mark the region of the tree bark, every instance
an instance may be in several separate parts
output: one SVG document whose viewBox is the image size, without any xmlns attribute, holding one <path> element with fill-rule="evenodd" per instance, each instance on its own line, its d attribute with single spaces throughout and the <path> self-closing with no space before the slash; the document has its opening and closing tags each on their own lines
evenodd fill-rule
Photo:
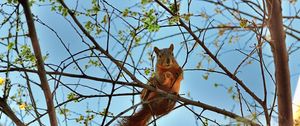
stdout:
<svg viewBox="0 0 300 126">
<path fill-rule="evenodd" d="M 13 111 L 9 106 L 4 99 L 0 98 L 0 110 L 4 113 L 18 126 L 25 126 L 25 124 L 17 117 Z"/>
<path fill-rule="evenodd" d="M 57 121 L 55 109 L 51 91 L 47 80 L 46 73 L 44 66 L 44 62 L 43 61 L 40 47 L 33 19 L 28 0 L 18 0 L 21 4 L 23 7 L 26 18 L 27 23 L 29 32 L 29 36 L 31 40 L 34 52 L 36 58 L 36 62 L 38 70 L 38 74 L 41 82 L 41 87 L 44 93 L 46 101 L 47 106 L 47 110 L 49 114 L 50 122 L 51 126 L 57 126 Z"/>
<path fill-rule="evenodd" d="M 283 21 L 282 15 L 281 0 L 267 0 L 268 16 L 269 20 L 268 25 L 270 31 L 271 37 L 271 41 L 270 43 L 272 47 L 273 57 L 274 57 L 275 69 L 276 84 L 278 93 L 278 100 L 279 126 L 293 126 L 292 104 L 291 92 L 290 81 L 290 76 L 288 60 L 288 55 L 285 42 L 285 32 L 283 28 Z"/>
</svg>

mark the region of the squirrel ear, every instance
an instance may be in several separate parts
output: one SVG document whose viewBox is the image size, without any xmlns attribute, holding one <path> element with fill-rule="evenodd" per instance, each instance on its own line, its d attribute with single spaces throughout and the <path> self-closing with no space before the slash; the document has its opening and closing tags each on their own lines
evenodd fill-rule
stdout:
<svg viewBox="0 0 300 126">
<path fill-rule="evenodd" d="M 157 47 L 154 47 L 154 52 L 158 55 L 160 51 Z"/>
<path fill-rule="evenodd" d="M 172 43 L 169 48 L 170 51 L 173 52 L 174 46 Z"/>
</svg>

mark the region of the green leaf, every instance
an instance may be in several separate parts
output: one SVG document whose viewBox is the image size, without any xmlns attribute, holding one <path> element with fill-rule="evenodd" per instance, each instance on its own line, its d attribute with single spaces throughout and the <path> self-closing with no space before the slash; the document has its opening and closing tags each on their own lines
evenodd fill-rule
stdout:
<svg viewBox="0 0 300 126">
<path fill-rule="evenodd" d="M 96 4 L 94 4 L 92 8 L 92 9 L 94 13 L 98 13 L 100 10 L 100 6 L 99 6 Z"/>
<path fill-rule="evenodd" d="M 161 27 L 157 24 L 152 24 L 154 25 L 149 25 L 148 27 L 148 31 L 151 32 L 157 32 L 160 28 Z"/>
<path fill-rule="evenodd" d="M 35 0 L 29 0 L 29 6 L 32 6 L 35 2 Z"/>
<path fill-rule="evenodd" d="M 169 20 L 169 25 L 175 24 L 179 22 L 180 17 L 178 16 L 172 16 Z"/>
<path fill-rule="evenodd" d="M 62 13 L 62 14 L 65 18 L 68 14 L 68 9 L 67 8 L 63 8 Z"/>
<path fill-rule="evenodd" d="M 206 19 L 210 18 L 209 17 L 206 12 L 201 12 L 200 15 L 202 18 Z"/>
<path fill-rule="evenodd" d="M 69 109 L 63 108 L 64 109 L 59 109 L 59 114 L 63 115 L 67 115 L 70 111 Z"/>
<path fill-rule="evenodd" d="M 230 95 L 233 91 L 233 87 L 232 86 L 228 88 L 227 91 Z"/>
<path fill-rule="evenodd" d="M 103 31 L 98 27 L 96 27 L 96 33 L 94 34 L 99 35 L 101 35 L 99 34 Z"/>
<path fill-rule="evenodd" d="M 67 95 L 67 98 L 68 100 L 74 100 L 74 102 L 79 102 L 79 100 L 75 98 L 79 97 L 74 93 L 72 92 Z M 75 99 L 75 100 L 74 100 Z"/>
<path fill-rule="evenodd" d="M 75 122 L 79 122 L 83 120 L 84 120 L 84 116 L 82 115 L 79 116 L 79 117 L 75 119 L 77 121 Z"/>
<path fill-rule="evenodd" d="M 129 13 L 130 12 L 128 8 L 127 8 L 122 12 L 122 16 L 127 17 Z"/>
<path fill-rule="evenodd" d="M 93 25 L 91 21 L 87 21 L 85 25 L 85 29 L 86 27 L 87 31 L 91 32 L 89 31 L 92 31 L 93 27 L 92 28 Z"/>
<path fill-rule="evenodd" d="M 219 84 L 215 83 L 214 82 L 214 86 L 215 88 L 219 87 Z"/>
<path fill-rule="evenodd" d="M 232 96 L 231 94 L 231 97 L 234 101 L 236 97 L 237 96 L 233 94 Z"/>
<path fill-rule="evenodd" d="M 187 93 L 187 97 L 191 97 L 191 92 L 189 90 Z"/>
<path fill-rule="evenodd" d="M 151 0 L 141 0 L 141 4 L 144 5 L 148 4 L 149 3 L 153 1 Z"/>
<path fill-rule="evenodd" d="M 5 55 L 1 53 L 0 55 L 0 59 L 3 59 Z"/>
<path fill-rule="evenodd" d="M 9 42 L 7 46 L 8 50 L 11 50 L 15 44 L 13 43 L 15 42 Z"/>
<path fill-rule="evenodd" d="M 151 70 L 150 68 L 146 68 L 148 69 L 144 69 L 146 70 L 144 71 L 146 75 L 149 75 Z"/>
<path fill-rule="evenodd" d="M 23 58 L 19 60 L 22 61 L 23 60 L 32 62 L 34 65 L 36 63 L 36 59 L 33 53 L 32 52 L 30 47 L 26 45 L 22 45 L 21 47 L 20 56 L 21 57 Z"/>
<path fill-rule="evenodd" d="M 131 12 L 132 17 L 133 16 L 137 16 L 138 13 L 136 12 Z"/>
<path fill-rule="evenodd" d="M 247 27 L 247 23 L 248 23 L 247 19 L 241 19 L 240 22 L 240 27 L 244 28 Z"/>
<path fill-rule="evenodd" d="M 94 60 L 90 59 L 88 63 L 93 66 L 101 66 L 101 64 L 98 60 Z"/>
<path fill-rule="evenodd" d="M 152 72 L 151 77 L 154 77 L 155 76 L 155 72 Z"/>
<path fill-rule="evenodd" d="M 207 126 L 208 126 L 208 119 L 206 117 L 205 119 L 204 122 L 205 120 L 204 125 Z"/>
<path fill-rule="evenodd" d="M 208 80 L 208 78 L 209 74 L 207 73 L 203 75 L 202 76 L 204 80 Z"/>
<path fill-rule="evenodd" d="M 197 70 L 198 69 L 202 68 L 202 62 L 201 61 L 197 63 L 199 64 L 196 65 Z"/>
<path fill-rule="evenodd" d="M 49 55 L 49 53 L 48 53 L 44 56 L 42 56 L 43 61 L 46 61 L 48 59 Z"/>
<path fill-rule="evenodd" d="M 51 9 L 51 11 L 56 11 L 56 6 L 52 6 Z"/>
<path fill-rule="evenodd" d="M 101 22 L 102 23 L 107 24 L 108 22 L 108 16 L 106 15 L 105 14 Z"/>
<path fill-rule="evenodd" d="M 174 3 L 170 4 L 169 8 L 170 8 L 171 11 L 175 14 L 179 14 L 180 7 L 180 3 L 178 2 L 176 6 Z"/>
<path fill-rule="evenodd" d="M 108 109 L 103 109 L 103 111 L 99 113 L 99 114 L 103 116 L 112 115 L 114 114 L 108 111 L 106 110 Z M 105 115 L 105 114 L 106 114 L 107 115 Z"/>
<path fill-rule="evenodd" d="M 183 14 L 182 16 L 185 21 L 189 21 L 191 16 L 193 16 L 193 14 L 191 13 L 186 13 L 188 14 Z"/>
<path fill-rule="evenodd" d="M 90 121 L 94 119 L 94 115 L 93 114 L 89 116 L 88 115 L 87 120 L 89 120 Z"/>
<path fill-rule="evenodd" d="M 15 101 L 16 99 L 16 95 L 14 95 L 10 97 L 11 99 L 11 100 Z"/>
<path fill-rule="evenodd" d="M 230 36 L 229 42 L 227 43 L 231 44 L 233 41 L 233 36 Z"/>
<path fill-rule="evenodd" d="M 134 38 L 136 46 L 138 44 L 139 44 L 142 38 L 140 36 L 135 36 Z"/>
<path fill-rule="evenodd" d="M 150 32 L 157 32 L 160 28 L 160 27 L 157 21 L 157 17 L 155 13 L 155 10 L 154 9 L 150 9 L 147 13 L 146 11 L 144 15 L 146 15 L 141 19 L 144 24 L 144 27 Z"/>
<path fill-rule="evenodd" d="M 223 11 L 219 8 L 215 8 L 215 10 L 214 10 L 216 14 L 221 14 L 222 12 Z"/>
<path fill-rule="evenodd" d="M 62 12 L 63 6 L 58 6 L 59 13 L 60 12 Z"/>
<path fill-rule="evenodd" d="M 258 115 L 256 113 L 252 113 L 252 119 L 257 119 Z"/>
</svg>

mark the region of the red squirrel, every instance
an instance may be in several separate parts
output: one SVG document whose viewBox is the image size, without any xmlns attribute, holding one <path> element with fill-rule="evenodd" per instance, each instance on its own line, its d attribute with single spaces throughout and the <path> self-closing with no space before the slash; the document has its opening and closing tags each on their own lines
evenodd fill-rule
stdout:
<svg viewBox="0 0 300 126">
<path fill-rule="evenodd" d="M 156 68 L 154 75 L 149 79 L 148 84 L 165 91 L 171 93 L 178 95 L 179 93 L 180 87 L 180 83 L 183 78 L 183 70 L 178 64 L 173 54 L 174 45 L 172 43 L 169 48 L 158 49 L 157 47 L 154 47 L 154 53 L 155 51 L 157 57 Z M 146 102 L 147 101 L 149 102 L 143 104 L 141 109 L 137 112 L 131 116 L 121 121 L 120 126 L 146 126 L 148 121 L 154 116 L 160 116 L 168 114 L 174 107 L 176 102 L 176 101 L 169 99 L 166 98 L 155 92 L 150 91 L 146 89 L 143 89 L 141 93 L 141 100 Z"/>
</svg>

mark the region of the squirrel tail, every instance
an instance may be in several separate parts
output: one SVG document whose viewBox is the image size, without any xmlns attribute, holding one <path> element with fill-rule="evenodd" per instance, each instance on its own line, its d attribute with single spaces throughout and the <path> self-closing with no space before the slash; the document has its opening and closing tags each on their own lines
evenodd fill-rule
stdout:
<svg viewBox="0 0 300 126">
<path fill-rule="evenodd" d="M 118 126 L 146 126 L 147 122 L 151 119 L 152 113 L 150 109 L 151 108 L 146 105 L 143 105 L 143 107 L 138 112 L 131 116 L 127 118 L 120 121 L 120 125 Z"/>
</svg>

